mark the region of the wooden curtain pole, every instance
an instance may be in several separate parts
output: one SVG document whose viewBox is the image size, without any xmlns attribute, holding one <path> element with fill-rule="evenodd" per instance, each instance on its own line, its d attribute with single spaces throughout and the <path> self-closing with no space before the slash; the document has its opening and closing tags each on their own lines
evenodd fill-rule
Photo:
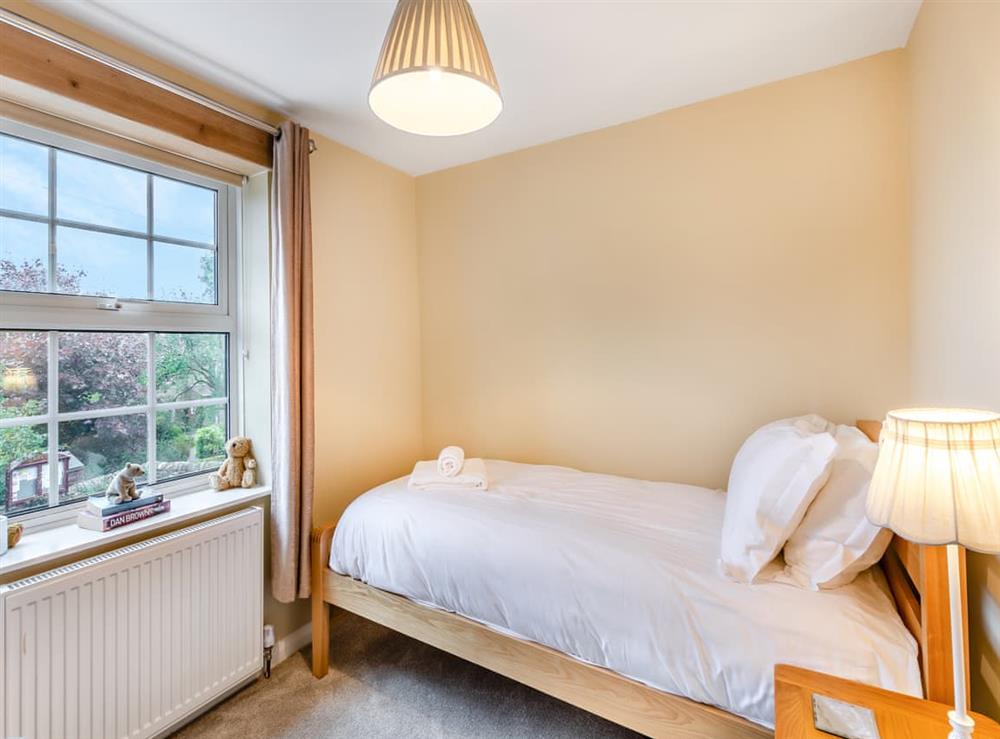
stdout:
<svg viewBox="0 0 1000 739">
<path fill-rule="evenodd" d="M 151 127 L 257 165 L 271 167 L 273 137 L 277 130 L 274 126 L 177 84 L 114 58 L 6 9 L 0 9 L 0 72 L 3 76 L 119 117 Z"/>
</svg>

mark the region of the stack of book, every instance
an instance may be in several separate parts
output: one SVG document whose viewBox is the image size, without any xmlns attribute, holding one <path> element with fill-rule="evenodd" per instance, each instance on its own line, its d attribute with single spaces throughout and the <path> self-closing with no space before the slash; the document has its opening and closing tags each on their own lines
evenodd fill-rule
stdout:
<svg viewBox="0 0 1000 739">
<path fill-rule="evenodd" d="M 84 510 L 77 515 L 77 525 L 86 529 L 103 532 L 143 520 L 170 510 L 171 500 L 164 500 L 162 493 L 143 497 L 122 503 L 115 503 L 102 495 L 88 497 Z"/>
</svg>

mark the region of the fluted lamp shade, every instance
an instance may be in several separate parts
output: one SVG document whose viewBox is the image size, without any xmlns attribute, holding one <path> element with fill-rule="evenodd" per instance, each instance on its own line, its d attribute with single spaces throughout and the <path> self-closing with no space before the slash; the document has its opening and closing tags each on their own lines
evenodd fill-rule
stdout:
<svg viewBox="0 0 1000 739">
<path fill-rule="evenodd" d="M 984 411 L 945 409 L 912 409 L 891 411 L 883 424 L 878 458 L 869 489 L 866 514 L 874 524 L 888 527 L 905 539 L 922 544 L 958 544 L 977 551 L 991 553 L 1000 552 L 1000 414 Z"/>
<path fill-rule="evenodd" d="M 375 114 L 390 125 L 407 132 L 430 136 L 449 136 L 469 133 L 488 126 L 499 116 L 503 105 L 495 73 L 480 30 L 467 0 L 399 0 L 389 27 L 376 67 L 369 95 L 369 105 Z"/>
</svg>

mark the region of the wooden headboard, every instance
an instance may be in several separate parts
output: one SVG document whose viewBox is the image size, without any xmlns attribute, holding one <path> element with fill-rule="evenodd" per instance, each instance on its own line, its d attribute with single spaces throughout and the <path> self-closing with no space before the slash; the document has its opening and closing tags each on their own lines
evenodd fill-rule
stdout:
<svg viewBox="0 0 1000 739">
<path fill-rule="evenodd" d="M 954 698 L 954 685 L 950 623 L 949 589 L 946 550 L 944 546 L 922 545 L 894 536 L 890 546 L 880 563 L 887 580 L 903 622 L 919 644 L 921 668 L 925 697 L 931 700 L 951 704 Z M 871 440 L 878 442 L 881 431 L 881 422 L 862 420 L 856 424 Z M 966 556 L 963 548 L 960 554 L 963 610 L 963 617 L 968 623 L 968 609 L 966 585 Z M 968 671 L 968 628 L 965 628 L 965 664 Z M 969 686 L 968 674 L 965 682 Z"/>
</svg>

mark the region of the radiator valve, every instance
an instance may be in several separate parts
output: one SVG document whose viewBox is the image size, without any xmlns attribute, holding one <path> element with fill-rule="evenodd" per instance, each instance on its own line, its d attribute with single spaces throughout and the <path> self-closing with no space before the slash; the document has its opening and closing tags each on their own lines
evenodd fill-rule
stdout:
<svg viewBox="0 0 1000 739">
<path fill-rule="evenodd" d="M 275 642 L 274 629 L 272 625 L 266 624 L 263 630 L 264 664 L 264 677 L 269 678 L 271 674 L 271 666 L 273 649 Z"/>
</svg>

